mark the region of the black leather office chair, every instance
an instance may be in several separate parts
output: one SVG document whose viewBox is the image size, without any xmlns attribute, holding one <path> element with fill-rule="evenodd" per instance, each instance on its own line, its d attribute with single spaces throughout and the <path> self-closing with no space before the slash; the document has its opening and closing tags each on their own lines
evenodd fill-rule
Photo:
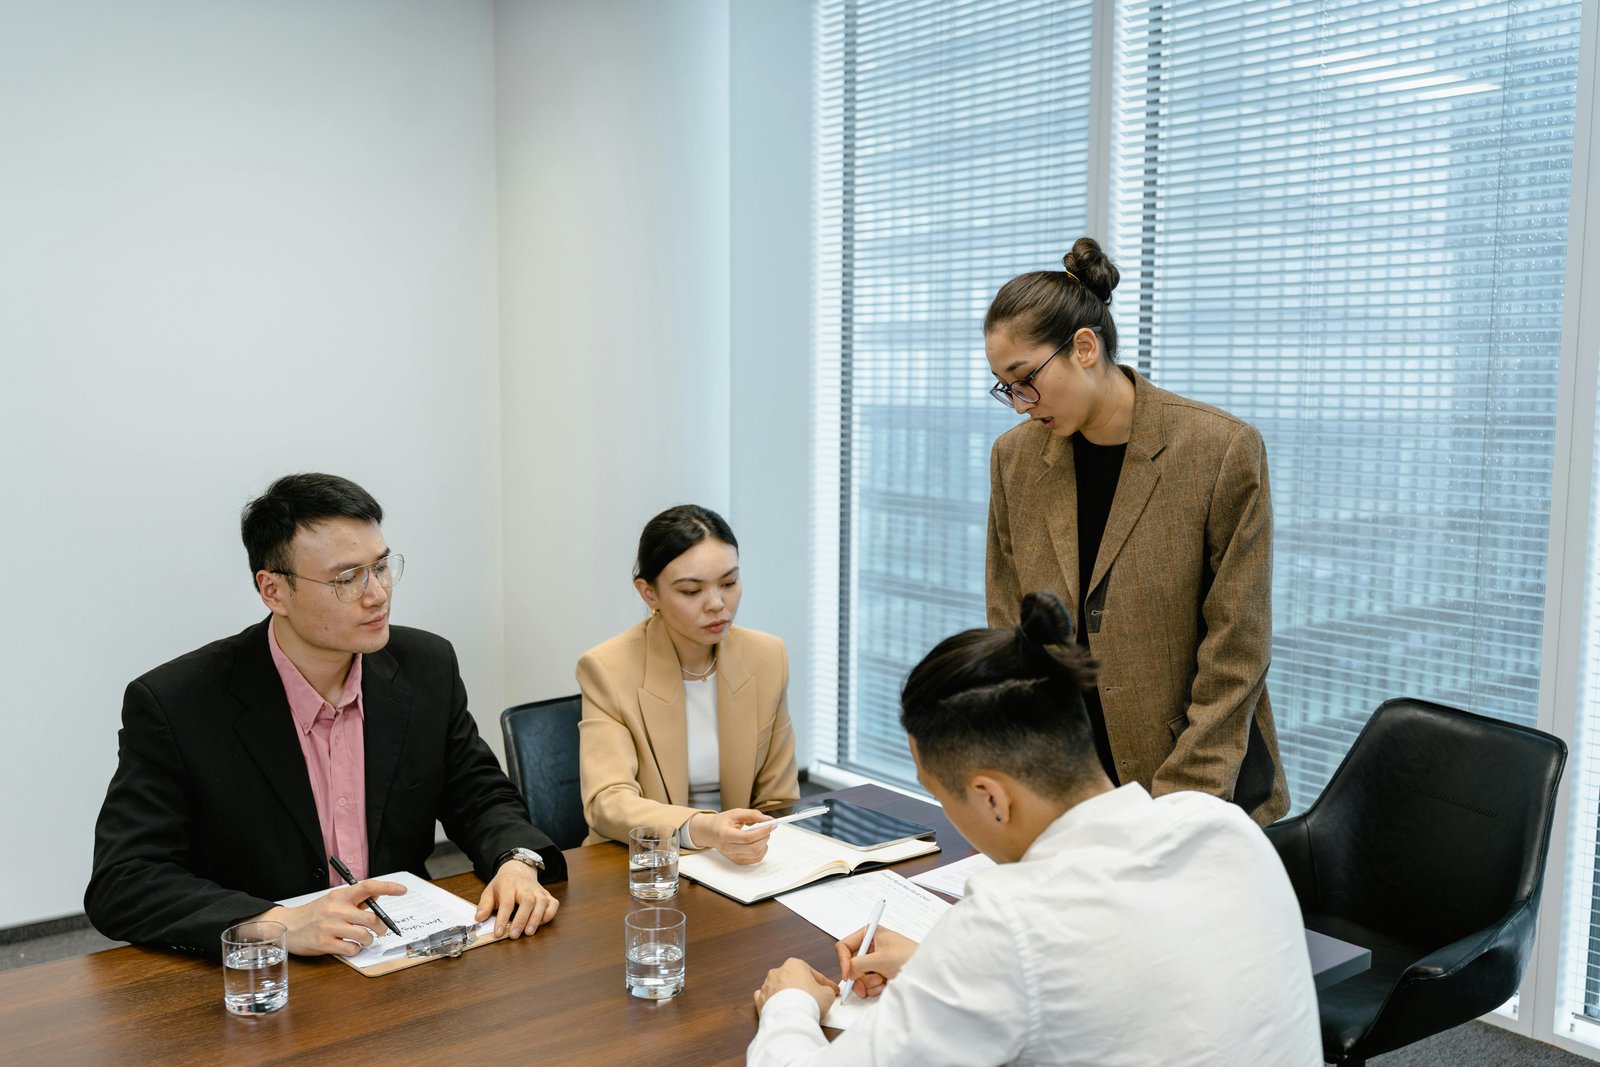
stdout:
<svg viewBox="0 0 1600 1067">
<path fill-rule="evenodd" d="M 578 725 L 581 718 L 581 697 L 576 695 L 518 705 L 507 709 L 501 715 L 508 774 L 522 794 L 531 821 L 563 849 L 580 846 L 588 831 L 583 813 L 579 781 L 579 748 Z"/>
<path fill-rule="evenodd" d="M 1352 1065 L 1468 1021 L 1498 1007 L 1517 992 L 1530 955 L 1557 788 L 1566 756 L 1565 743 L 1542 732 L 1420 700 L 1388 700 L 1376 710 L 1321 795 L 1304 814 L 1269 826 L 1266 831 L 1284 862 L 1300 902 L 1307 927 L 1372 950 L 1372 969 L 1319 992 L 1324 1054 L 1330 1063 Z"/>
</svg>

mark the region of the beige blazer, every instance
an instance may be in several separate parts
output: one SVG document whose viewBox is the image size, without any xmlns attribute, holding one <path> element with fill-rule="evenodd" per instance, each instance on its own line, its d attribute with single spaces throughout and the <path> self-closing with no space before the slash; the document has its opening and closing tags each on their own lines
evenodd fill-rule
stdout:
<svg viewBox="0 0 1600 1067">
<path fill-rule="evenodd" d="M 700 810 L 689 805 L 686 703 L 680 665 L 664 622 L 652 617 L 584 654 L 576 669 L 584 706 L 580 727 L 580 787 L 590 834 L 584 844 L 610 839 L 624 841 L 630 827 L 655 823 L 679 826 Z M 793 728 L 786 705 L 787 659 L 782 639 L 757 631 L 731 626 L 719 646 L 716 677 L 721 799 L 724 810 L 741 807 L 764 809 L 793 803 L 799 797 Z"/>
<path fill-rule="evenodd" d="M 1179 790 L 1198 790 L 1237 802 L 1264 826 L 1288 811 L 1288 795 L 1265 681 L 1270 660 L 1272 520 L 1264 444 L 1257 429 L 1225 412 L 1162 390 L 1123 366 L 1135 386 L 1133 425 L 1105 532 L 1094 563 L 1085 613 L 1088 646 L 1100 665 L 1099 687 L 1113 759 L 1122 783 L 1137 781 L 1156 796 Z M 986 599 L 990 626 L 1014 626 L 1024 593 L 1054 590 L 1076 615 L 1079 579 L 1076 482 L 1072 444 L 1032 422 L 1004 433 L 993 446 L 986 571 Z"/>
</svg>

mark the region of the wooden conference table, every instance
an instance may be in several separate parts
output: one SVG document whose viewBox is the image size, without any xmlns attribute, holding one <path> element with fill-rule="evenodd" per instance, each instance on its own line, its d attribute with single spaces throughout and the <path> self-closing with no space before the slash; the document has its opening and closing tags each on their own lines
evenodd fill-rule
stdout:
<svg viewBox="0 0 1600 1067">
<path fill-rule="evenodd" d="M 635 1061 L 657 1066 L 741 1064 L 757 1023 L 751 996 L 770 968 L 795 955 L 830 973 L 836 968 L 832 938 L 773 900 L 746 907 L 684 879 L 674 905 L 688 916 L 686 992 L 671 1001 L 653 1002 L 631 998 L 624 988 L 622 917 L 630 910 L 626 849 L 610 843 L 567 851 L 569 880 L 551 889 L 562 902 L 558 919 L 535 934 L 376 978 L 364 977 L 338 960 L 290 958 L 290 1004 L 273 1015 L 251 1019 L 233 1018 L 221 1006 L 221 969 L 202 960 L 151 949 L 125 947 L 0 974 L 0 1060 L 8 1064 L 183 1063 L 267 1064 L 317 1060 L 332 1064 L 487 1062 L 606 1065 Z M 936 826 L 941 851 L 894 867 L 905 876 L 951 862 L 972 853 L 936 806 L 873 785 L 828 794 Z M 476 901 L 483 883 L 467 873 L 439 883 L 461 896 Z"/>
</svg>

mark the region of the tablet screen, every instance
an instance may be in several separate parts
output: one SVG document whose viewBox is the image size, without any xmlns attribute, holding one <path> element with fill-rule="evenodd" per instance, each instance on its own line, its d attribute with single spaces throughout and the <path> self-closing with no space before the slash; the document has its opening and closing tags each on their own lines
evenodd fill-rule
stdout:
<svg viewBox="0 0 1600 1067">
<path fill-rule="evenodd" d="M 830 810 L 825 814 L 797 821 L 792 825 L 831 838 L 858 849 L 870 849 L 914 838 L 934 835 L 934 828 L 841 800 L 826 799 Z"/>
</svg>

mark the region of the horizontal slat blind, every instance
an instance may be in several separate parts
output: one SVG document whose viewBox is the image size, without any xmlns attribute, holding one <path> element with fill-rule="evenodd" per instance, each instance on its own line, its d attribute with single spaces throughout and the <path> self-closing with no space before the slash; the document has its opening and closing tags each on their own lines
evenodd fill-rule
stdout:
<svg viewBox="0 0 1600 1067">
<path fill-rule="evenodd" d="M 1129 350 L 1163 387 L 1225 408 L 1259 426 L 1267 441 L 1275 508 L 1274 655 L 1269 682 L 1296 810 L 1316 796 L 1377 703 L 1397 695 L 1418 696 L 1531 725 L 1536 717 L 1580 11 L 1578 0 L 1340 3 L 1134 0 L 1120 5 L 1114 177 L 1117 248 L 1125 278 L 1116 300 Z"/>
<path fill-rule="evenodd" d="M 815 636 L 817 693 L 838 692 L 838 719 L 816 716 L 824 760 L 882 777 L 910 782 L 913 770 L 898 719 L 898 691 L 907 671 L 939 638 L 983 622 L 983 565 L 990 443 L 1015 419 L 984 393 L 991 381 L 982 357 L 981 321 L 990 296 L 1012 274 L 1053 265 L 1084 227 L 1091 2 L 1028 0 L 953 3 L 948 0 L 824 0 L 817 12 L 818 171 L 816 465 L 817 573 L 838 576 L 838 595 L 824 594 Z"/>
</svg>

